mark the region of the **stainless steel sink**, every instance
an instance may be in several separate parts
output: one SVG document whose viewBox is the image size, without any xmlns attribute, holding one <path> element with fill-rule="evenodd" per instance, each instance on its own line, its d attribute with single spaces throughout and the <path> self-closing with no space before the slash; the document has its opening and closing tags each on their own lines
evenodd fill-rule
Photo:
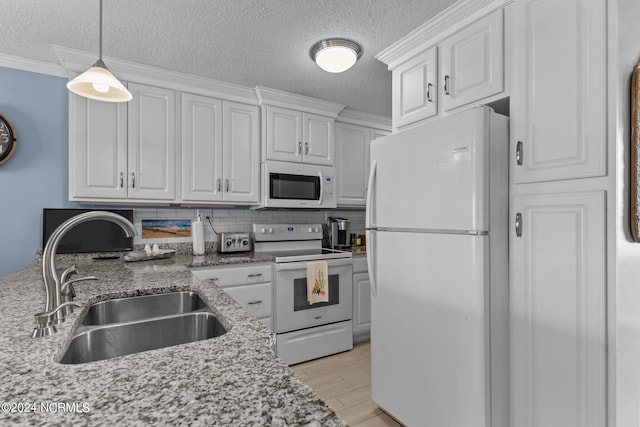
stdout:
<svg viewBox="0 0 640 427">
<path fill-rule="evenodd" d="M 59 363 L 64 364 L 77 364 L 108 359 L 120 356 L 213 338 L 224 335 L 227 331 L 200 297 L 195 292 L 171 292 L 169 293 L 109 300 L 92 305 L 74 332 L 70 343 Z"/>
<path fill-rule="evenodd" d="M 108 359 L 120 356 L 192 342 L 216 337 L 225 334 L 226 330 L 212 313 L 204 312 L 198 312 L 120 324 L 114 324 L 90 329 L 75 335 L 59 363 L 66 364 L 76 364 Z"/>
<path fill-rule="evenodd" d="M 174 292 L 108 300 L 93 304 L 81 322 L 82 325 L 103 325 L 107 324 L 127 322 L 169 315 L 192 312 L 205 308 L 206 305 L 196 292 Z"/>
</svg>

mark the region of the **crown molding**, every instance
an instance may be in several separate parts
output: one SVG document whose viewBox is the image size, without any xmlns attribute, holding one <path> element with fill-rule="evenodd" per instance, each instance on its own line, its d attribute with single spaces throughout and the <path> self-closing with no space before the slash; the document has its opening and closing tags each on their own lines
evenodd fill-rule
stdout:
<svg viewBox="0 0 640 427">
<path fill-rule="evenodd" d="M 25 58 L 3 54 L 0 54 L 0 66 L 25 71 L 48 75 L 59 77 L 68 77 L 67 73 L 63 67 L 57 64 Z"/>
<path fill-rule="evenodd" d="M 345 105 L 300 95 L 260 86 L 255 86 L 255 92 L 259 105 L 270 105 L 288 108 L 294 108 L 301 111 L 336 118 L 341 111 L 345 108 Z"/>
<path fill-rule="evenodd" d="M 164 87 L 170 89 L 250 104 L 257 105 L 255 94 L 251 88 L 192 75 L 168 70 L 161 68 L 108 57 L 103 57 L 104 61 L 112 72 L 120 79 L 127 81 Z M 54 45 L 53 48 L 63 67 L 69 72 L 68 77 L 84 71 L 93 65 L 97 58 L 97 54 Z"/>
<path fill-rule="evenodd" d="M 514 1 L 515 0 L 463 0 L 455 3 L 387 48 L 378 53 L 375 58 L 386 64 L 391 71 L 399 65 L 422 51 L 427 47 L 436 43 L 457 30 L 481 17 Z"/>
<path fill-rule="evenodd" d="M 389 117 L 356 111 L 348 107 L 347 106 L 339 115 L 336 120 L 339 122 L 369 127 L 387 131 L 392 131 L 392 121 Z"/>
</svg>

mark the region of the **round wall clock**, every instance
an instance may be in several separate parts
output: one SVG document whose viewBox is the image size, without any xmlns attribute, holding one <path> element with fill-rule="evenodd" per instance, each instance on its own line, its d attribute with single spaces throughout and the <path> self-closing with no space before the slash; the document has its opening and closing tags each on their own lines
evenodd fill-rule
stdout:
<svg viewBox="0 0 640 427">
<path fill-rule="evenodd" d="M 0 114 L 0 165 L 9 159 L 13 153 L 15 149 L 16 143 L 16 137 L 13 128 L 8 120 L 4 116 Z"/>
</svg>

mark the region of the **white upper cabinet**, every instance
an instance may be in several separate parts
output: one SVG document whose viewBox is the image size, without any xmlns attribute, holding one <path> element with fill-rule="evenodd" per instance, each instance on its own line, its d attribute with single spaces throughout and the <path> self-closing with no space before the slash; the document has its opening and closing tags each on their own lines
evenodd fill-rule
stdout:
<svg viewBox="0 0 640 427">
<path fill-rule="evenodd" d="M 336 127 L 336 151 L 337 185 L 338 197 L 337 202 L 339 206 L 364 206 L 366 202 L 369 169 L 370 149 L 370 142 L 377 138 L 389 134 L 389 132 L 372 128 L 337 122 Z"/>
<path fill-rule="evenodd" d="M 439 45 L 440 59 L 441 99 L 443 111 L 448 111 L 480 99 L 502 92 L 504 88 L 504 60 L 503 41 L 504 37 L 503 10 L 499 9 L 447 38 Z"/>
<path fill-rule="evenodd" d="M 513 4 L 513 38 L 516 69 L 514 76 L 514 95 L 511 102 L 511 123 L 515 142 L 513 170 L 515 183 L 522 183 L 601 176 L 606 174 L 606 102 L 606 28 L 607 10 L 605 1 L 555 0 L 519 0 Z"/>
<path fill-rule="evenodd" d="M 260 198 L 259 189 L 260 153 L 259 107 L 233 102 L 223 101 L 223 154 L 224 200 L 242 203 L 258 203 Z"/>
<path fill-rule="evenodd" d="M 85 198 L 127 198 L 127 155 L 127 103 L 110 103 L 91 100 L 69 92 L 69 195 L 70 201 Z"/>
<path fill-rule="evenodd" d="M 394 95 L 392 99 L 392 113 L 394 126 L 399 127 L 437 115 L 438 96 L 437 81 L 437 48 L 434 46 L 393 70 L 392 77 L 392 90 Z"/>
<path fill-rule="evenodd" d="M 334 135 L 335 120 L 329 117 L 268 105 L 266 105 L 266 159 L 273 160 L 310 163 L 326 165 L 334 165 L 334 152 L 335 148 Z"/>
<path fill-rule="evenodd" d="M 163 201 L 175 199 L 176 147 L 175 120 L 175 94 L 172 90 L 131 83 L 127 86 L 133 95 L 132 102 L 115 104 L 90 100 L 70 94 L 70 117 L 69 190 L 70 200 L 85 201 L 128 201 L 138 199 L 146 201 L 152 200 Z"/>
<path fill-rule="evenodd" d="M 182 129 L 182 201 L 215 201 L 222 200 L 222 168 L 223 164 L 222 149 L 222 100 L 190 94 L 182 94 L 182 105 L 181 109 Z"/>
<path fill-rule="evenodd" d="M 258 107 L 190 94 L 182 94 L 182 200 L 186 202 L 224 202 L 255 203 L 259 201 L 259 118 Z"/>
<path fill-rule="evenodd" d="M 133 96 L 128 107 L 128 135 L 129 197 L 138 199 L 175 200 L 176 143 L 175 120 L 175 94 L 173 90 L 131 83 L 129 89 Z"/>
</svg>

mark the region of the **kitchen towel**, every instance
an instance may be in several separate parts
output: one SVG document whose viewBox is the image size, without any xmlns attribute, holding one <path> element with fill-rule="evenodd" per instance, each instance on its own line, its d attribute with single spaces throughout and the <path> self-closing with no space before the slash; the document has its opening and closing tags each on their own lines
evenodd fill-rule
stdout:
<svg viewBox="0 0 640 427">
<path fill-rule="evenodd" d="M 328 265 L 326 260 L 322 260 L 318 261 L 307 262 L 307 294 L 309 305 L 320 302 L 329 302 L 328 269 Z"/>
</svg>

